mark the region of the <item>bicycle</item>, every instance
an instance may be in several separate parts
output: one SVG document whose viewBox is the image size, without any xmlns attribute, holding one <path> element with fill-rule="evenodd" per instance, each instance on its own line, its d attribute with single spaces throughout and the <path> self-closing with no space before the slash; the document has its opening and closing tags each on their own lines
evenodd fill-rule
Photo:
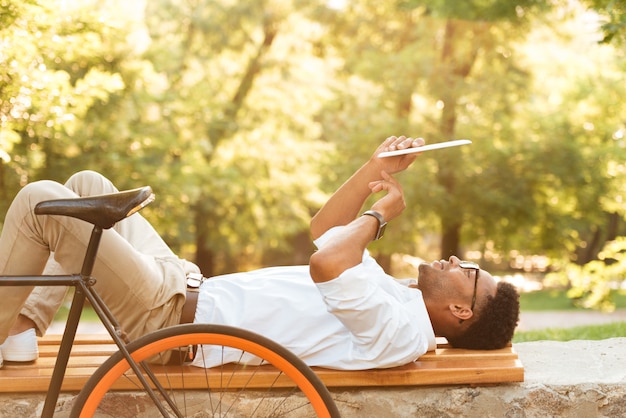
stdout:
<svg viewBox="0 0 626 418">
<path fill-rule="evenodd" d="M 192 324 L 176 325 L 153 332 L 131 342 L 127 340 L 119 323 L 94 288 L 96 278 L 91 276 L 102 233 L 116 223 L 142 209 L 154 200 L 152 189 L 148 186 L 112 194 L 40 202 L 35 209 L 36 215 L 59 215 L 73 217 L 94 224 L 80 274 L 45 276 L 0 276 L 0 286 L 71 286 L 75 289 L 60 347 L 42 412 L 42 417 L 53 417 L 84 303 L 88 300 L 119 350 L 99 367 L 75 398 L 70 417 L 90 417 L 105 413 L 113 405 L 115 416 L 124 415 L 120 407 L 124 407 L 130 416 L 137 417 L 140 410 L 146 416 L 155 416 L 157 411 L 164 416 L 298 416 L 339 417 L 339 412 L 327 388 L 309 366 L 281 345 L 258 334 L 238 328 L 213 324 Z M 190 365 L 203 363 L 206 350 L 222 355 L 236 351 L 240 357 L 236 361 L 209 368 Z M 251 358 L 259 365 L 249 366 Z"/>
</svg>

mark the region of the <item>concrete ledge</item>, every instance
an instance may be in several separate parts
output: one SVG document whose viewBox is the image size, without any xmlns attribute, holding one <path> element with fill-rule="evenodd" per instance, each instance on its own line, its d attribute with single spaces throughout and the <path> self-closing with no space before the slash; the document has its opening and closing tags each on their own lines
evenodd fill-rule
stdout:
<svg viewBox="0 0 626 418">
<path fill-rule="evenodd" d="M 626 416 L 626 338 L 616 338 L 600 341 L 580 341 L 562 342 L 546 341 L 516 344 L 515 348 L 525 369 L 525 382 L 521 383 L 486 387 L 469 387 L 455 386 L 420 388 L 382 388 L 336 392 L 336 400 L 344 417 L 469 417 L 473 418 L 496 417 L 569 417 L 573 418 L 608 417 L 612 418 Z"/>
<path fill-rule="evenodd" d="M 626 338 L 615 338 L 601 341 L 537 342 L 516 344 L 515 348 L 525 368 L 525 383 L 480 387 L 455 386 L 433 387 L 388 387 L 341 390 L 332 390 L 344 418 L 360 417 L 513 417 L 572 417 L 626 417 Z M 21 395 L 12 394 L 0 396 L 0 418 L 38 416 L 42 406 L 44 395 Z M 63 394 L 60 400 L 58 417 L 67 416 L 70 407 L 71 395 Z"/>
</svg>

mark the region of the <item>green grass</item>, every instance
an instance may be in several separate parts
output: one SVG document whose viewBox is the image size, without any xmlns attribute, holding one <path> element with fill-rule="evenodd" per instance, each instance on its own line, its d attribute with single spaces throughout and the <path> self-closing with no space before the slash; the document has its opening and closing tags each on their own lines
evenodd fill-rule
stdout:
<svg viewBox="0 0 626 418">
<path fill-rule="evenodd" d="M 86 302 L 81 314 L 81 321 L 86 322 L 100 322 L 100 320 L 90 304 Z M 69 313 L 71 298 L 69 298 L 60 308 L 57 312 L 54 318 L 54 321 L 66 321 Z"/>
<path fill-rule="evenodd" d="M 567 297 L 565 290 L 543 290 L 534 292 L 522 293 L 520 296 L 520 305 L 522 311 L 573 310 L 584 310 L 584 308 L 577 307 L 572 300 Z M 614 291 L 611 298 L 615 304 L 617 309 L 622 309 L 626 308 L 626 291 Z"/>
<path fill-rule="evenodd" d="M 516 332 L 513 341 L 514 343 L 544 340 L 560 341 L 583 340 L 600 340 L 617 337 L 626 337 L 626 322 L 615 322 L 607 324 L 584 326 L 580 326 L 568 328 L 547 328 L 549 329 Z M 585 309 L 576 306 L 567 296 L 565 290 L 544 290 L 534 292 L 524 293 L 520 295 L 520 305 L 522 311 L 584 311 Z M 626 291 L 615 291 L 612 296 L 617 309 L 626 309 Z"/>
<path fill-rule="evenodd" d="M 601 340 L 618 337 L 626 337 L 626 322 L 615 322 L 607 324 L 586 326 L 580 326 L 564 329 L 554 328 L 550 328 L 543 330 L 537 330 L 520 332 L 516 332 L 512 343 L 546 340 L 559 341 L 584 340 Z"/>
</svg>

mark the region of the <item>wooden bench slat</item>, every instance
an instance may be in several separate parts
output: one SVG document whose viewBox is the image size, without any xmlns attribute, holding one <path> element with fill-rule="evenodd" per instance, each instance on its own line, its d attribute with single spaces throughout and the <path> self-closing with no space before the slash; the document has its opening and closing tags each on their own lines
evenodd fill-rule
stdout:
<svg viewBox="0 0 626 418">
<path fill-rule="evenodd" d="M 76 345 L 72 347 L 71 356 L 105 355 L 109 356 L 118 350 L 117 346 L 111 342 L 107 344 L 88 344 Z M 52 357 L 56 358 L 60 347 L 59 345 L 45 345 L 39 347 L 39 357 Z"/>
<path fill-rule="evenodd" d="M 521 382 L 524 378 L 524 369 L 514 349 L 511 345 L 502 349 L 485 351 L 457 349 L 449 347 L 444 340 L 438 340 L 441 344 L 436 350 L 425 354 L 416 362 L 402 366 L 388 369 L 357 371 L 339 371 L 320 368 L 313 369 L 328 387 L 362 387 L 466 384 L 470 385 Z M 0 370 L 0 392 L 43 392 L 47 390 L 60 344 L 61 335 L 49 335 L 39 339 L 40 358 L 34 362 L 23 364 L 5 362 L 5 367 Z M 109 336 L 104 334 L 78 334 L 75 340 L 62 388 L 63 391 L 76 391 L 81 389 L 92 374 L 110 355 L 117 351 Z M 205 369 L 188 366 L 184 383 L 184 387 L 204 387 L 206 380 Z M 266 387 L 274 378 L 271 366 L 249 368 L 257 373 L 252 385 L 258 387 Z M 120 389 L 133 389 L 132 385 Z M 184 382 L 178 381 L 181 386 Z"/>
<path fill-rule="evenodd" d="M 503 349 L 491 350 L 471 350 L 447 348 L 438 348 L 433 352 L 429 352 L 419 358 L 420 361 L 452 361 L 460 359 L 474 359 L 487 360 L 510 359 L 516 359 L 518 358 L 517 354 L 511 346 Z"/>
<path fill-rule="evenodd" d="M 421 357 L 419 361 L 430 361 L 453 360 L 461 358 L 499 359 L 510 358 L 517 358 L 517 355 L 511 347 L 495 350 L 473 350 L 450 348 L 438 348 L 434 351 L 428 352 Z M 72 348 L 72 355 L 111 355 L 117 351 L 117 346 L 109 339 L 105 336 L 98 342 L 91 338 L 86 340 L 82 340 Z M 40 345 L 39 349 L 40 357 L 56 357 L 60 344 L 60 340 L 48 339 L 44 345 Z"/>
<path fill-rule="evenodd" d="M 16 369 L 53 369 L 57 358 L 49 357 L 41 357 L 34 362 L 24 363 L 16 363 L 6 362 L 3 370 Z M 110 355 L 97 355 L 95 356 L 70 356 L 68 363 L 68 368 L 83 367 L 92 367 L 94 370 L 108 359 Z"/>
<path fill-rule="evenodd" d="M 355 387 L 391 386 L 443 385 L 448 384 L 486 384 L 519 382 L 523 381 L 523 366 L 519 360 L 489 360 L 483 361 L 477 360 L 475 361 L 435 362 L 415 362 L 407 365 L 389 369 L 381 370 L 350 371 L 337 373 L 332 371 L 314 369 L 318 375 L 328 387 Z"/>
<path fill-rule="evenodd" d="M 436 362 L 415 363 L 391 369 L 342 372 L 318 368 L 313 368 L 317 374 L 328 387 L 355 387 L 402 386 L 456 384 L 484 384 L 523 381 L 523 368 L 519 360 L 505 360 L 477 361 L 469 360 L 450 363 L 444 362 L 440 364 Z M 11 385 L 11 392 L 39 392 L 47 390 L 53 368 L 39 369 L 27 369 L 17 366 L 1 372 L 0 382 Z M 254 380 L 250 381 L 249 373 L 242 373 L 234 380 L 230 380 L 231 388 L 244 385 L 249 388 L 267 387 L 274 379 L 273 367 L 267 367 L 267 371 L 255 371 Z M 79 390 L 97 367 L 74 367 L 68 368 L 63 385 L 64 391 Z M 184 384 L 185 388 L 203 388 L 206 384 L 205 370 L 194 367 L 187 367 Z M 182 386 L 182 382 L 176 372 L 166 378 L 169 381 Z M 220 378 L 218 373 L 213 373 L 209 370 L 210 381 L 215 386 Z M 119 389 L 135 389 L 131 382 L 117 387 Z M 159 377 L 164 376 L 157 369 L 156 373 Z"/>
<path fill-rule="evenodd" d="M 33 369 L 20 371 L 14 368 L 7 370 L 4 369 L 0 370 L 0 392 L 11 393 L 24 393 L 47 392 L 49 386 L 52 373 L 52 369 L 42 369 L 36 370 L 33 374 Z M 66 375 L 62 385 L 62 391 L 80 391 L 90 376 L 92 375 L 96 368 L 92 367 L 86 367 L 84 368 L 70 368 L 66 371 Z"/>
<path fill-rule="evenodd" d="M 101 344 L 112 343 L 111 337 L 107 334 L 76 334 L 74 341 L 74 345 L 87 344 Z M 63 335 L 56 334 L 46 335 L 42 337 L 38 337 L 39 346 L 41 347 L 47 345 L 60 345 L 60 343 Z"/>
</svg>

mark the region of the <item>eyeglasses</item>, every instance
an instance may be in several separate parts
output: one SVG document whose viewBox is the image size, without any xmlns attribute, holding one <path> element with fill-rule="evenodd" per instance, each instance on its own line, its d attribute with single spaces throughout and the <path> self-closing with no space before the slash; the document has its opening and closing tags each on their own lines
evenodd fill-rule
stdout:
<svg viewBox="0 0 626 418">
<path fill-rule="evenodd" d="M 471 309 L 473 312 L 475 305 L 476 301 L 477 287 L 477 283 L 479 275 L 480 268 L 478 264 L 473 262 L 466 261 L 462 261 L 458 264 L 460 268 L 470 270 L 474 270 L 475 272 L 475 280 L 472 301 L 470 310 Z"/>
</svg>

